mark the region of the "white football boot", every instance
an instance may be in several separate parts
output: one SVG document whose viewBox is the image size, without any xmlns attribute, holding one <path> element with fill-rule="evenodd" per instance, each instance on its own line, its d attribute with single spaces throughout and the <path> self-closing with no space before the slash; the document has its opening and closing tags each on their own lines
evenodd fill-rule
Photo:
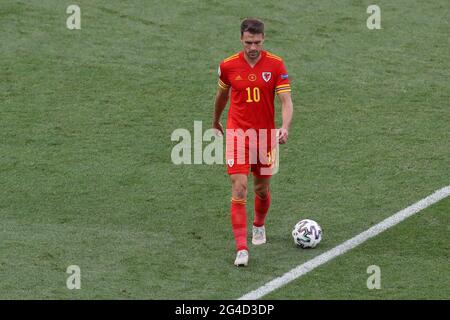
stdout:
<svg viewBox="0 0 450 320">
<path fill-rule="evenodd" d="M 237 253 L 236 258 L 234 264 L 237 266 L 248 266 L 249 254 L 247 250 L 239 250 Z"/>
<path fill-rule="evenodd" d="M 266 242 L 266 238 L 265 227 L 263 226 L 259 227 L 253 226 L 252 233 L 253 234 L 252 238 L 252 242 L 254 245 L 258 245 L 265 244 Z"/>
</svg>

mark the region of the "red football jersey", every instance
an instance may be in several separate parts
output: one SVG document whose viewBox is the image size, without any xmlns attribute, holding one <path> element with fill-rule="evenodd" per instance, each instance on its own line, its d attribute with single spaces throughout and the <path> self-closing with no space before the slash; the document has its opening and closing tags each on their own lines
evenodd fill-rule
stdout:
<svg viewBox="0 0 450 320">
<path fill-rule="evenodd" d="M 229 129 L 243 129 L 244 131 L 250 128 L 257 129 L 275 129 L 274 99 L 275 93 L 290 92 L 291 90 L 287 72 L 282 59 L 275 55 L 263 50 L 260 59 L 254 67 L 250 66 L 244 57 L 244 52 L 242 51 L 222 61 L 219 67 L 219 86 L 225 89 L 231 88 L 231 99 L 226 128 Z"/>
</svg>

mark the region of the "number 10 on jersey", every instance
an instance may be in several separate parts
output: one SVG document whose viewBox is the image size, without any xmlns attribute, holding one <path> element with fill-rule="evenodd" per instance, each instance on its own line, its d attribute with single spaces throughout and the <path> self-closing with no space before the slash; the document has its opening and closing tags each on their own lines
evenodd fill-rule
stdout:
<svg viewBox="0 0 450 320">
<path fill-rule="evenodd" d="M 251 102 L 259 102 L 260 100 L 260 91 L 258 87 L 254 87 L 252 91 L 250 87 L 248 87 L 246 88 L 247 94 L 247 98 L 246 102 L 250 103 Z"/>
</svg>

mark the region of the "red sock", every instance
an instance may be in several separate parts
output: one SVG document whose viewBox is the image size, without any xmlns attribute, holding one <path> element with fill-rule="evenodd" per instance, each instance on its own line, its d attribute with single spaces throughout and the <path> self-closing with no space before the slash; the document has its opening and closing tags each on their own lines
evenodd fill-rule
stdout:
<svg viewBox="0 0 450 320">
<path fill-rule="evenodd" d="M 264 225 L 265 219 L 266 216 L 270 206 L 271 201 L 270 192 L 268 192 L 266 197 L 265 199 L 261 199 L 258 195 L 255 195 L 255 206 L 254 204 L 255 212 L 253 225 L 257 227 L 260 227 Z"/>
<path fill-rule="evenodd" d="M 234 235 L 236 244 L 236 251 L 243 250 L 248 250 L 247 241 L 247 226 L 246 205 L 246 201 L 242 200 L 232 199 L 231 202 L 231 221 Z"/>
</svg>

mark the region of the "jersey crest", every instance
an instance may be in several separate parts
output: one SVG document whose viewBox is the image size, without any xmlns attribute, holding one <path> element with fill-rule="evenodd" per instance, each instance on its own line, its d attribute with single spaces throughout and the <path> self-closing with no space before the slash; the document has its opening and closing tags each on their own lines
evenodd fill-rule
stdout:
<svg viewBox="0 0 450 320">
<path fill-rule="evenodd" d="M 262 72 L 262 77 L 264 80 L 266 82 L 270 81 L 272 74 L 271 72 Z"/>
</svg>

